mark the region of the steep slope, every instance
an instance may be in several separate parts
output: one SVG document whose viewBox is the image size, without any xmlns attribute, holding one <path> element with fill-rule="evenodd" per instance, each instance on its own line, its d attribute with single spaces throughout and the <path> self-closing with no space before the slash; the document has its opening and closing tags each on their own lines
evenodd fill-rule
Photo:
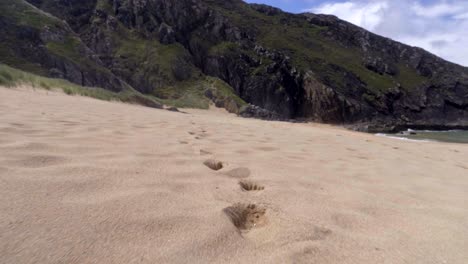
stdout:
<svg viewBox="0 0 468 264">
<path fill-rule="evenodd" d="M 62 21 L 30 6 L 25 2 L 21 1 L 5 0 L 0 3 L 1 14 L 0 19 L 0 53 L 2 62 L 36 73 L 67 79 L 78 84 L 86 86 L 93 86 L 103 83 L 103 87 L 115 91 L 121 91 L 126 88 L 124 83 L 109 72 L 97 59 L 92 56 L 92 51 L 87 48 L 76 34 Z"/>
<path fill-rule="evenodd" d="M 71 34 L 82 47 L 81 53 L 99 67 L 92 84 L 111 89 L 119 89 L 118 85 L 100 79 L 96 76 L 115 76 L 139 91 L 172 102 L 188 101 L 191 106 L 197 106 L 197 102 L 205 102 L 206 97 L 236 113 L 245 101 L 265 109 L 247 107 L 241 112 L 247 116 L 259 116 L 269 118 L 293 118 L 335 123 L 353 124 L 364 130 L 395 130 L 407 127 L 426 128 L 468 128 L 468 69 L 445 61 L 421 49 L 412 47 L 378 36 L 332 16 L 308 14 L 293 15 L 265 5 L 249 5 L 239 0 L 87 0 L 83 1 L 61 0 L 29 0 L 38 10 L 64 24 L 63 35 Z M 45 70 L 42 74 L 53 76 L 57 67 L 31 55 L 37 45 L 30 45 L 37 39 L 42 39 L 49 34 L 40 34 L 27 40 L 27 46 L 17 53 L 15 45 L 21 38 L 1 39 L 2 50 L 13 48 L 23 61 L 0 60 L 10 65 L 26 69 L 38 61 Z M 0 21 L 7 37 L 13 35 L 23 23 L 2 13 Z M 17 12 L 24 0 L 6 0 L 3 5 Z M 51 54 L 64 50 L 45 44 Z M 68 52 L 65 61 L 80 61 Z M 61 74 L 67 79 L 80 83 L 77 79 L 68 74 Z M 49 32 L 48 26 L 42 25 L 41 32 Z M 233 91 L 243 100 L 233 96 Z M 4 54 L 11 54 L 11 50 L 7 50 Z"/>
<path fill-rule="evenodd" d="M 64 78 L 80 85 L 102 87 L 115 92 L 133 90 L 159 98 L 162 102 L 172 105 L 206 108 L 210 99 L 220 106 L 224 107 L 233 112 L 238 112 L 239 107 L 246 103 L 236 96 L 228 85 L 219 79 L 203 75 L 191 62 L 190 54 L 178 43 L 163 45 L 156 39 L 141 35 L 132 28 L 128 28 L 115 18 L 107 15 L 106 11 L 112 10 L 112 5 L 105 1 L 39 1 L 8 0 L 0 2 L 0 62 L 24 70 L 51 77 Z M 207 92 L 211 98 L 204 97 Z"/>
</svg>

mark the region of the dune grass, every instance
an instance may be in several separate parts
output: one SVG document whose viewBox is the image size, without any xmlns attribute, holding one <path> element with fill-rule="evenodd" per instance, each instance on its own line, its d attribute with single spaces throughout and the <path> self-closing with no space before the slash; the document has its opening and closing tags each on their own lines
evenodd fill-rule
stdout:
<svg viewBox="0 0 468 264">
<path fill-rule="evenodd" d="M 9 87 L 13 87 L 21 85 L 28 85 L 34 88 L 38 88 L 48 90 L 60 90 L 69 95 L 76 95 L 85 96 L 107 101 L 117 101 L 129 103 L 134 103 L 159 108 L 163 105 L 173 106 L 181 108 L 193 108 L 206 109 L 209 107 L 210 101 L 204 94 L 206 88 L 214 89 L 224 97 L 232 97 L 239 106 L 247 104 L 233 92 L 231 87 L 224 82 L 217 78 L 211 77 L 206 77 L 196 81 L 192 81 L 180 82 L 179 87 L 168 87 L 167 90 L 178 94 L 178 96 L 163 99 L 150 95 L 144 95 L 130 88 L 121 92 L 117 93 L 97 87 L 86 87 L 78 85 L 62 79 L 57 79 L 44 77 L 16 69 L 0 63 L 0 86 Z"/>
<path fill-rule="evenodd" d="M 0 64 L 0 86 L 9 87 L 13 87 L 21 85 L 29 85 L 33 87 L 48 90 L 60 90 L 69 95 L 76 95 L 85 96 L 108 101 L 117 101 L 142 104 L 149 106 L 155 106 L 160 105 L 159 101 L 155 98 L 143 95 L 133 90 L 127 90 L 117 93 L 97 87 L 86 87 L 78 85 L 62 79 L 57 79 L 44 77 L 18 70 L 3 64 Z"/>
</svg>

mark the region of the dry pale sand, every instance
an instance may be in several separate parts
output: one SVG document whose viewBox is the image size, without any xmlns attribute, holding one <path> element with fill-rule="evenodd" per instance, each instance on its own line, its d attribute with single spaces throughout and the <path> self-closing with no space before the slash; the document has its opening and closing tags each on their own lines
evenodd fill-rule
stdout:
<svg viewBox="0 0 468 264">
<path fill-rule="evenodd" d="M 217 110 L 208 111 L 190 110 L 185 114 L 42 91 L 0 88 L 0 263 L 412 263 L 468 263 L 468 145 L 409 142 L 363 134 L 323 125 L 271 122 L 239 118 Z M 217 163 L 213 159 L 223 162 L 223 168 L 217 171 L 208 168 L 204 163 L 216 168 Z"/>
</svg>

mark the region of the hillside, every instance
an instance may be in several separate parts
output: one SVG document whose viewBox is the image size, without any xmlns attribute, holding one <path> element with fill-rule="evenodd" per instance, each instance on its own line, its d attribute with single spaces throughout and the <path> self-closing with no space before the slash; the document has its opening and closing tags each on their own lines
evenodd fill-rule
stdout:
<svg viewBox="0 0 468 264">
<path fill-rule="evenodd" d="M 309 14 L 291 14 L 263 5 L 247 4 L 239 0 L 86 0 L 82 1 L 62 0 L 5 0 L 0 3 L 0 62 L 13 67 L 50 77 L 63 78 L 80 85 L 101 87 L 112 91 L 135 90 L 142 94 L 150 95 L 167 104 L 205 108 L 210 100 L 222 107 L 245 116 L 281 119 L 301 119 L 340 124 L 352 124 L 355 128 L 370 131 L 385 131 L 406 128 L 468 128 L 468 69 L 445 61 L 419 48 L 412 47 L 378 36 L 332 16 Z M 246 102 L 262 108 L 243 107 Z"/>
</svg>

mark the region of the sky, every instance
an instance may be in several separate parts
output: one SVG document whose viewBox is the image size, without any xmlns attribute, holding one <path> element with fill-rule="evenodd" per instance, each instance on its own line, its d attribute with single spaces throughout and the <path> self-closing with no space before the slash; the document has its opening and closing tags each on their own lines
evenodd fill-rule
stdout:
<svg viewBox="0 0 468 264">
<path fill-rule="evenodd" d="M 289 12 L 295 13 L 308 12 L 324 14 L 332 14 L 377 34 L 414 46 L 421 47 L 445 59 L 468 67 L 468 0 L 247 0 L 246 2 L 262 3 L 277 7 Z"/>
</svg>

